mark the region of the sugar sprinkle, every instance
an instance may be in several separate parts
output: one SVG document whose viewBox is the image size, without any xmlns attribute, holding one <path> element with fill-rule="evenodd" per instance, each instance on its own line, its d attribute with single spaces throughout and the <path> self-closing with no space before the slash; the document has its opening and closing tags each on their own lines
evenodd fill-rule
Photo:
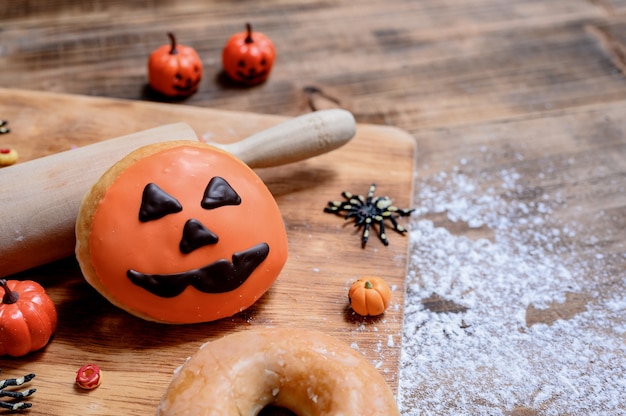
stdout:
<svg viewBox="0 0 626 416">
<path fill-rule="evenodd" d="M 533 178 L 509 168 L 487 174 L 471 168 L 471 159 L 462 159 L 458 166 L 423 179 L 416 178 L 415 212 L 411 219 L 409 268 L 399 386 L 399 402 L 403 416 L 430 415 L 617 415 L 626 413 L 626 305 L 624 268 L 614 267 L 619 276 L 607 276 L 606 261 L 624 265 L 626 253 L 606 253 L 592 243 L 611 236 L 595 236 L 576 223 L 562 223 L 555 214 L 567 205 L 566 198 L 557 192 L 527 199 L 514 197 L 529 189 L 531 183 L 542 180 L 544 172 Z M 548 323 L 528 321 L 528 310 L 549 311 L 551 306 L 566 303 L 570 294 L 580 294 L 587 300 L 567 319 L 558 316 Z M 457 306 L 452 312 L 426 308 L 424 303 L 434 295 Z M 475 239 L 452 233 L 459 224 L 477 233 Z M 596 250 L 580 256 L 580 239 L 586 240 L 585 250 Z M 608 281 L 617 282 L 614 291 L 600 288 Z"/>
</svg>

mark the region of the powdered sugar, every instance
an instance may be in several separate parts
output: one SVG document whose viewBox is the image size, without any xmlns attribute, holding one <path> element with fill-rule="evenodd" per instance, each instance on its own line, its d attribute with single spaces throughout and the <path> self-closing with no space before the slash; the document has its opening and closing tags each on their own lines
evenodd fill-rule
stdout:
<svg viewBox="0 0 626 416">
<path fill-rule="evenodd" d="M 510 167 L 488 175 L 471 169 L 471 160 L 462 159 L 460 166 L 416 181 L 416 211 L 412 217 L 410 251 L 399 394 L 402 415 L 503 415 L 525 410 L 547 415 L 578 414 L 618 415 L 626 411 L 626 303 L 624 299 L 625 273 L 622 268 L 618 275 L 608 276 L 603 266 L 608 260 L 623 266 L 625 254 L 605 253 L 593 244 L 606 236 L 595 236 L 575 223 L 562 223 L 555 214 L 567 206 L 566 198 L 558 193 L 538 192 L 532 185 L 543 177 L 527 177 Z M 579 294 L 588 300 L 572 316 L 544 323 L 529 320 L 528 311 L 531 307 L 541 311 L 566 302 L 570 294 Z M 434 295 L 458 306 L 454 311 L 429 309 L 424 302 Z M 452 233 L 460 225 L 473 232 Z M 586 241 L 584 256 L 577 241 Z M 607 290 L 607 284 L 615 284 L 615 290 Z"/>
</svg>

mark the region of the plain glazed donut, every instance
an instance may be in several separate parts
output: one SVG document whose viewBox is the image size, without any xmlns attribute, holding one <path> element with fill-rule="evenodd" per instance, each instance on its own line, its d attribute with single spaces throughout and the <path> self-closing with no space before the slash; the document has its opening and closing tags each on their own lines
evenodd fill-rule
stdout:
<svg viewBox="0 0 626 416">
<path fill-rule="evenodd" d="M 85 279 L 113 304 L 143 319 L 164 323 L 179 324 L 206 322 L 231 316 L 249 307 L 265 293 L 277 278 L 287 259 L 287 237 L 281 213 L 272 195 L 263 182 L 245 163 L 226 152 L 206 144 L 187 141 L 172 141 L 148 145 L 133 151 L 109 168 L 84 196 L 76 222 L 76 256 Z"/>
<path fill-rule="evenodd" d="M 300 416 L 357 416 L 370 415 L 393 416 L 399 414 L 393 393 L 380 373 L 360 354 L 345 344 L 327 335 L 314 331 L 294 329 L 263 328 L 239 332 L 205 344 L 176 372 L 158 407 L 157 415 L 166 416 L 198 415 L 217 416 L 255 416 L 264 408 L 270 405 L 285 408 Z"/>
</svg>

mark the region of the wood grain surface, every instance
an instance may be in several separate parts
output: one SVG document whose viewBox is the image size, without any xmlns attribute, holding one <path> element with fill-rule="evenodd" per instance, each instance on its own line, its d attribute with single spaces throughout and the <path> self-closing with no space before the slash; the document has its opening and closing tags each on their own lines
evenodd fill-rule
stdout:
<svg viewBox="0 0 626 416">
<path fill-rule="evenodd" d="M 432 0 L 346 1 L 282 0 L 263 2 L 186 1 L 182 2 L 164 0 L 89 2 L 54 0 L 34 2 L 17 0 L 0 4 L 0 87 L 161 102 L 146 86 L 146 61 L 151 50 L 166 42 L 166 31 L 174 31 L 181 42 L 197 48 L 205 67 L 205 77 L 196 95 L 176 103 L 202 108 L 266 114 L 273 121 L 317 108 L 340 107 L 351 111 L 359 123 L 390 125 L 409 132 L 418 146 L 413 202 L 418 208 L 429 204 L 419 198 L 420 190 L 440 181 L 442 173 L 460 172 L 478 184 L 474 191 L 477 198 L 490 192 L 500 171 L 513 168 L 521 177 L 516 191 L 502 196 L 510 203 L 541 204 L 550 195 L 556 200 L 551 220 L 578 226 L 577 236 L 562 240 L 561 260 L 572 256 L 590 267 L 584 288 L 543 309 L 529 305 L 525 312 L 526 326 L 549 325 L 597 308 L 613 295 L 626 292 L 626 66 L 626 2 L 622 0 L 521 0 L 517 1 L 477 0 L 450 1 Z M 274 40 L 279 55 L 269 81 L 254 88 L 243 88 L 228 81 L 221 72 L 220 52 L 229 35 L 242 29 L 247 20 Z M 461 414 L 456 400 L 441 403 L 442 412 L 423 407 L 428 398 L 447 390 L 446 380 L 433 380 L 436 390 L 428 390 L 401 371 L 398 384 L 404 384 L 403 414 Z M 508 405 L 502 400 L 488 407 L 490 414 L 514 415 L 571 414 L 549 406 L 561 399 L 582 407 L 589 399 L 579 395 L 565 398 L 554 392 L 541 403 L 530 401 Z M 493 230 L 451 220 L 445 212 L 414 219 L 432 221 L 434 226 L 471 240 L 493 237 Z M 49 135 L 51 140 L 35 151 L 53 153 L 67 145 L 67 129 L 31 124 L 32 134 Z M 406 303 L 445 314 L 462 312 L 462 306 L 436 294 Z M 606 337 L 624 343 L 610 328 L 618 328 L 626 318 L 623 309 L 617 309 L 612 320 L 604 320 Z M 626 368 L 624 350 L 605 351 L 617 368 Z M 103 126 L 103 119 L 82 119 L 77 131 Z M 409 284 L 422 282 L 421 271 L 409 261 Z M 424 359 L 419 349 L 404 350 L 406 364 Z M 143 122 L 156 124 L 169 118 L 145 114 Z M 485 374 L 493 390 L 499 385 L 497 374 Z M 9 120 L 9 125 L 29 120 L 26 112 Z M 0 137 L 3 147 L 16 138 L 14 132 Z M 623 406 L 603 414 L 623 414 Z M 224 127 L 225 139 L 238 138 Z M 590 375 L 580 366 L 580 380 Z M 33 111 L 43 118 L 48 108 Z M 123 118 L 113 126 L 124 130 Z M 34 149 L 24 149 L 25 158 Z M 277 179 L 272 186 L 281 191 Z M 202 126 L 193 127 L 201 134 Z"/>
</svg>

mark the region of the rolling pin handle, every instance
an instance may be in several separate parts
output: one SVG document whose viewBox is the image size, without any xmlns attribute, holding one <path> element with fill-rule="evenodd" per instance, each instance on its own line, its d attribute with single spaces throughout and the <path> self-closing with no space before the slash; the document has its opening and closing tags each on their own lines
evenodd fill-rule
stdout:
<svg viewBox="0 0 626 416">
<path fill-rule="evenodd" d="M 229 152 L 253 168 L 260 168 L 271 167 L 299 161 L 323 154 L 342 146 L 354 137 L 356 130 L 356 124 L 353 116 L 350 112 L 340 109 L 330 109 L 317 111 L 299 116 L 257 133 L 243 140 L 229 144 L 210 144 Z"/>
</svg>

